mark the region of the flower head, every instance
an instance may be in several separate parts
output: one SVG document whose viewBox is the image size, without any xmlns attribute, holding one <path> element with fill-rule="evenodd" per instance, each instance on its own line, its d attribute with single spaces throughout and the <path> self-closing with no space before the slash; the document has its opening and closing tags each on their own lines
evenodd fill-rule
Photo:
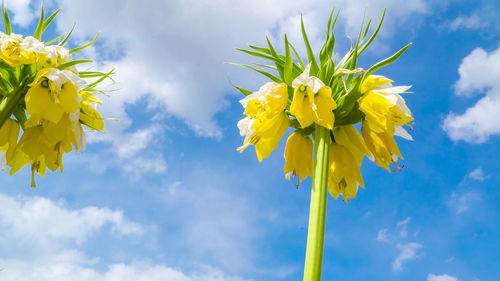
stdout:
<svg viewBox="0 0 500 281">
<path fill-rule="evenodd" d="M 331 89 L 327 86 L 318 78 L 313 76 L 309 76 L 310 66 L 309 64 L 303 73 L 293 80 L 292 85 L 294 89 L 294 95 L 290 109 L 290 113 L 294 115 L 303 128 L 307 127 L 314 123 L 320 125 L 329 129 L 333 129 L 335 119 L 333 111 L 337 106 L 331 95 Z"/>
<path fill-rule="evenodd" d="M 284 173 L 287 180 L 290 180 L 291 176 L 298 176 L 298 181 L 299 183 L 307 177 L 312 175 L 313 162 L 312 158 L 313 146 L 312 141 L 310 137 L 298 132 L 294 132 L 288 137 L 285 149 L 284 156 L 285 158 Z"/>
</svg>

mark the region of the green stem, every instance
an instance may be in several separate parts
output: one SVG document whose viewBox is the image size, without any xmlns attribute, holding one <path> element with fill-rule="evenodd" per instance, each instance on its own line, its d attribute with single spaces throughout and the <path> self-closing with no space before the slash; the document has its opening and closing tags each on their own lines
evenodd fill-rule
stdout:
<svg viewBox="0 0 500 281">
<path fill-rule="evenodd" d="M 311 197 L 307 244 L 304 271 L 304 281 L 321 281 L 325 229 L 327 196 L 328 164 L 328 160 L 330 137 L 330 131 L 322 126 L 316 125 L 315 132 L 315 160 Z"/>
<path fill-rule="evenodd" d="M 16 90 L 12 92 L 8 95 L 2 100 L 0 102 L 0 129 L 7 120 L 13 113 L 15 109 L 15 107 L 19 105 L 22 100 L 23 99 L 26 92 L 25 87 L 21 87 Z"/>
</svg>

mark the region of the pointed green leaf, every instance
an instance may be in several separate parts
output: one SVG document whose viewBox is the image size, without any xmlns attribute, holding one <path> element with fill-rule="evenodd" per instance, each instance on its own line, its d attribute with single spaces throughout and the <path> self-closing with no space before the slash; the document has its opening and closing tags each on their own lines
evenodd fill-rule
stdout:
<svg viewBox="0 0 500 281">
<path fill-rule="evenodd" d="M 72 49 L 68 52 L 73 53 L 74 53 L 84 49 L 88 47 L 93 45 L 97 40 L 99 37 L 99 33 L 98 33 L 91 42 L 88 43 L 80 47 Z"/>
<path fill-rule="evenodd" d="M 290 42 L 290 46 L 293 51 L 295 55 L 295 57 L 296 57 L 302 71 L 305 67 L 305 66 L 301 58 L 301 57 L 293 45 Z"/>
<path fill-rule="evenodd" d="M 42 33 L 45 31 L 50 24 L 60 11 L 62 9 L 58 9 L 53 13 L 43 22 Z"/>
<path fill-rule="evenodd" d="M 12 31 L 12 30 L 8 13 L 8 11 L 7 9 L 4 1 L 2 1 L 2 12 L 4 24 L 5 33 L 8 35 L 10 35 Z"/>
<path fill-rule="evenodd" d="M 70 67 L 78 64 L 94 62 L 91 60 L 75 60 L 73 61 L 72 61 L 62 64 L 57 67 L 59 70 L 63 70 Z"/>
<path fill-rule="evenodd" d="M 311 65 L 311 69 L 310 73 L 311 75 L 315 75 L 318 71 L 318 65 L 317 65 L 315 57 L 309 42 L 305 28 L 303 18 L 301 14 L 301 29 L 304 43 L 306 47 L 308 59 L 308 61 Z"/>
<path fill-rule="evenodd" d="M 377 70 L 390 64 L 394 62 L 410 47 L 411 47 L 412 43 L 409 43 L 404 47 L 388 58 L 385 59 L 379 62 L 374 65 L 369 69 L 367 71 L 363 76 L 364 77 L 363 79 L 371 75 L 372 74 Z"/>
<path fill-rule="evenodd" d="M 69 38 L 74 30 L 74 29 L 76 25 L 76 23 L 74 23 L 71 29 L 65 37 L 58 45 L 63 46 L 66 44 Z"/>
<path fill-rule="evenodd" d="M 291 85 L 293 77 L 292 75 L 293 69 L 293 60 L 292 55 L 290 49 L 289 42 L 287 38 L 286 34 L 284 35 L 285 49 L 285 58 L 284 75 L 283 80 L 289 85 Z"/>
<path fill-rule="evenodd" d="M 40 16 L 39 21 L 35 30 L 33 37 L 41 41 L 42 33 L 43 33 L 44 17 L 44 8 L 42 4 L 41 11 L 41 12 Z"/>
<path fill-rule="evenodd" d="M 282 80 L 275 76 L 267 72 L 256 68 L 252 66 L 243 64 L 235 63 L 229 63 L 227 64 L 238 66 L 247 68 L 255 71 L 269 78 L 275 82 L 279 83 L 283 81 Z"/>
</svg>

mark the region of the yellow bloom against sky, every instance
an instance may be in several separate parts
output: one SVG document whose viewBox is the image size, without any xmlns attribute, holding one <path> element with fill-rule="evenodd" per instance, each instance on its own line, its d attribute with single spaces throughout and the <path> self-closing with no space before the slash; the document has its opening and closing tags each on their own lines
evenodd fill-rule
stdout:
<svg viewBox="0 0 500 281">
<path fill-rule="evenodd" d="M 393 86 L 412 85 L 411 94 L 401 93 L 416 120 L 413 132 L 403 125 L 416 141 L 410 142 L 393 135 L 405 160 L 397 162 L 403 171 L 391 174 L 364 158 L 361 169 L 366 189 L 358 188 L 357 197 L 347 204 L 330 196 L 328 200 L 326 247 L 324 274 L 340 281 L 380 279 L 386 281 L 490 281 L 500 275 L 492 245 L 497 245 L 500 233 L 496 224 L 499 179 L 498 164 L 500 123 L 495 121 L 499 103 L 498 0 L 458 1 L 410 0 L 406 1 L 372 0 L 349 1 L 303 0 L 292 1 L 278 0 L 229 1 L 159 0 L 50 0 L 45 2 L 48 14 L 60 6 L 63 10 L 42 38 L 45 42 L 69 31 L 77 23 L 67 49 L 89 41 L 100 31 L 98 44 L 72 59 L 93 58 L 99 63 L 94 67 L 87 63 L 78 69 L 107 71 L 116 66 L 117 91 L 98 97 L 104 103 L 96 108 L 102 116 L 119 120 L 105 120 L 106 131 L 87 133 L 87 148 L 83 153 L 65 153 L 63 173 L 47 171 L 45 178 L 37 178 L 37 189 L 28 188 L 31 169 L 27 166 L 11 177 L 7 171 L 0 174 L 0 229 L 1 237 L 0 280 L 55 281 L 165 280 L 188 281 L 277 281 L 300 280 L 303 263 L 310 179 L 306 178 L 299 189 L 295 188 L 296 179 L 286 181 L 282 173 L 287 138 L 294 130 L 288 130 L 268 158 L 258 163 L 251 146 L 242 154 L 234 150 L 244 142 L 234 124 L 246 116 L 238 102 L 242 97 L 227 80 L 254 92 L 271 80 L 222 62 L 254 63 L 252 59 L 233 50 L 247 44 L 266 45 L 265 36 L 281 51 L 284 32 L 300 54 L 305 54 L 300 31 L 300 14 L 304 19 L 313 50 L 317 52 L 324 37 L 324 26 L 333 4 L 341 11 L 336 28 L 336 50 L 347 50 L 364 16 L 378 19 L 383 7 L 389 8 L 380 36 L 358 64 L 365 67 L 386 57 L 408 42 L 415 43 L 396 64 L 375 73 L 394 80 Z M 14 32 L 21 34 L 34 29 L 41 1 L 7 0 Z"/>
</svg>

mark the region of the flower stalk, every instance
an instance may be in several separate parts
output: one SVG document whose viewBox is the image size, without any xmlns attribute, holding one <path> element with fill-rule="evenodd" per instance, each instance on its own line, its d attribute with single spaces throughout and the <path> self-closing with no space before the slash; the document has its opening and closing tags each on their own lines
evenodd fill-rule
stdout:
<svg viewBox="0 0 500 281">
<path fill-rule="evenodd" d="M 317 281 L 321 280 L 325 229 L 327 198 L 328 162 L 330 138 L 330 131 L 320 125 L 316 125 L 315 132 L 315 152 L 313 180 L 311 194 L 309 221 L 304 271 L 304 281 Z"/>
</svg>

